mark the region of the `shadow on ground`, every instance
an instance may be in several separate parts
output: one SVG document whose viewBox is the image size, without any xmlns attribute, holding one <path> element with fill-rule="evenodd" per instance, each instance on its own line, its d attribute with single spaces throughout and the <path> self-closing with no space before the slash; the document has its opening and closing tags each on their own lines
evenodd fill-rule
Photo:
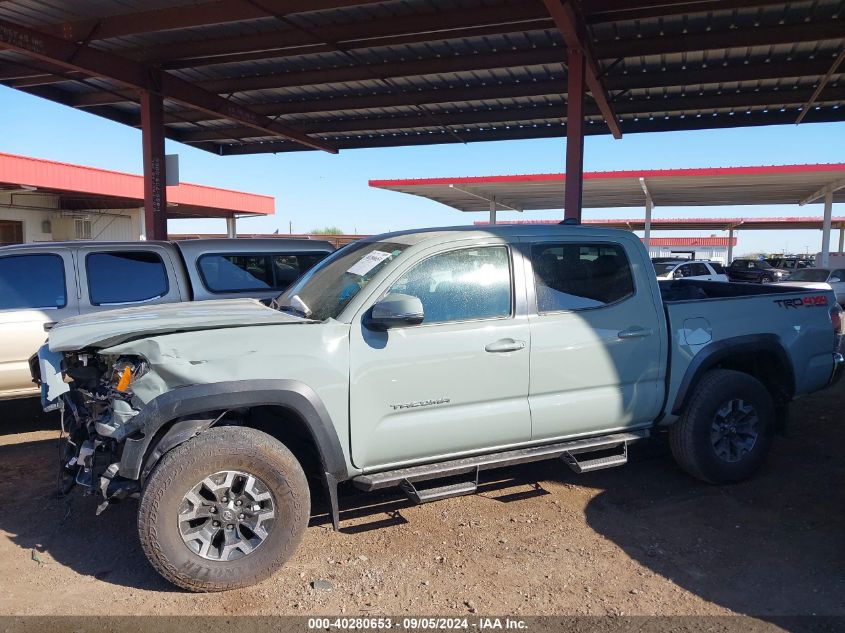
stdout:
<svg viewBox="0 0 845 633">
<path fill-rule="evenodd" d="M 679 472 L 668 453 L 665 459 L 643 462 L 627 471 L 605 471 L 581 482 L 603 489 L 586 507 L 586 520 L 593 529 L 621 547 L 632 559 L 704 599 L 739 613 L 762 617 L 784 615 L 845 615 L 845 467 L 840 448 L 845 442 L 845 427 L 841 423 L 845 392 L 842 386 L 793 404 L 793 420 L 785 436 L 779 436 L 765 469 L 752 480 L 734 486 L 718 487 L 699 483 Z"/>
<path fill-rule="evenodd" d="M 676 469 L 663 439 L 632 446 L 632 462 L 629 467 L 576 476 L 556 462 L 523 466 L 486 474 L 481 492 L 502 502 L 502 513 L 547 493 L 543 482 L 573 484 L 597 491 L 584 509 L 588 526 L 611 541 L 639 564 L 706 600 L 736 612 L 774 620 L 783 615 L 845 615 L 845 468 L 839 449 L 845 442 L 845 427 L 839 422 L 845 401 L 845 389 L 839 388 L 795 404 L 793 423 L 787 435 L 778 437 L 768 465 L 754 480 L 726 488 L 701 484 Z M 59 462 L 55 438 L 0 444 L 0 497 L 3 501 L 0 526 L 20 548 L 28 549 L 45 562 L 67 566 L 78 574 L 120 586 L 165 591 L 173 590 L 148 564 L 139 545 L 135 526 L 136 504 L 133 500 L 110 508 L 95 518 L 97 499 L 76 493 L 67 499 L 57 499 L 55 478 Z M 341 499 L 342 529 L 348 533 L 385 529 L 406 522 L 402 514 L 409 502 L 396 494 L 366 495 L 344 486 Z M 325 507 L 318 498 L 313 524 L 326 522 Z M 530 490 L 512 493 L 512 486 L 536 483 Z M 54 429 L 49 421 L 38 421 L 39 428 Z M 13 422 L 10 428 L 28 427 L 22 422 Z M 43 439 L 45 432 L 32 434 Z"/>
</svg>

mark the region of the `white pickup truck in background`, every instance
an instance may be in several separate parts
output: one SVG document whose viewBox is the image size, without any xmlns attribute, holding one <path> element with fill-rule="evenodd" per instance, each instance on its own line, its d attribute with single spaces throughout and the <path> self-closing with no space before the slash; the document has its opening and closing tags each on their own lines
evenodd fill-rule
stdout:
<svg viewBox="0 0 845 633">
<path fill-rule="evenodd" d="M 0 400 L 39 395 L 38 389 L 32 382 L 28 361 L 47 337 L 45 329 L 64 318 L 122 307 L 140 305 L 231 298 L 272 299 L 286 289 L 293 281 L 334 250 L 329 241 L 277 238 L 261 239 L 192 239 L 176 242 L 80 242 L 25 244 L 0 248 Z"/>
</svg>

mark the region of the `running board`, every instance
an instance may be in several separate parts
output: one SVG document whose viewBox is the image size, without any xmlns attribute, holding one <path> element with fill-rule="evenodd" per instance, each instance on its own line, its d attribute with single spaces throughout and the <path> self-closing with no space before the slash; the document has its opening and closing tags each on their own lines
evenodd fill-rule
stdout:
<svg viewBox="0 0 845 633">
<path fill-rule="evenodd" d="M 402 484 L 454 476 L 520 464 L 622 447 L 627 457 L 627 443 L 649 437 L 648 429 L 591 438 L 582 439 L 489 454 L 357 476 L 351 481 L 358 489 L 369 491 L 398 486 Z M 590 461 L 581 461 L 582 472 L 588 472 L 584 467 Z"/>
<path fill-rule="evenodd" d="M 477 490 L 478 485 L 476 481 L 471 481 L 463 482 L 442 486 L 423 489 L 419 489 L 410 481 L 406 479 L 399 483 L 399 487 L 413 503 L 419 504 L 436 501 L 452 497 L 474 494 Z"/>
<path fill-rule="evenodd" d="M 568 452 L 562 455 L 562 458 L 571 469 L 576 473 L 580 474 L 613 467 L 625 465 L 628 460 L 628 456 L 627 443 L 624 443 L 621 454 L 611 455 L 592 459 L 578 460 L 576 456 Z"/>
</svg>

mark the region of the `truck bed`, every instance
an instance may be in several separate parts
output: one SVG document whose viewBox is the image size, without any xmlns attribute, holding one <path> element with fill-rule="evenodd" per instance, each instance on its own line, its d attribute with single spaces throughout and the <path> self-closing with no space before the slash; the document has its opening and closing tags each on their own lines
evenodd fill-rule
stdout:
<svg viewBox="0 0 845 633">
<path fill-rule="evenodd" d="M 792 394 L 798 396 L 823 388 L 829 381 L 833 367 L 835 337 L 830 311 L 835 304 L 835 296 L 832 290 L 808 289 L 770 284 L 766 285 L 685 280 L 659 282 L 670 335 L 670 348 L 674 356 L 669 369 L 669 394 L 683 393 L 682 385 L 688 367 L 694 368 L 704 362 L 706 356 L 722 347 L 761 349 L 769 349 L 776 355 L 781 355 L 791 368 Z"/>
<path fill-rule="evenodd" d="M 731 283 L 698 280 L 688 279 L 690 280 L 670 280 L 658 282 L 664 303 L 674 303 L 684 301 L 697 301 L 711 299 L 726 299 L 766 295 L 803 294 L 810 292 L 817 295 L 826 293 L 824 291 L 804 289 L 776 284 Z"/>
</svg>

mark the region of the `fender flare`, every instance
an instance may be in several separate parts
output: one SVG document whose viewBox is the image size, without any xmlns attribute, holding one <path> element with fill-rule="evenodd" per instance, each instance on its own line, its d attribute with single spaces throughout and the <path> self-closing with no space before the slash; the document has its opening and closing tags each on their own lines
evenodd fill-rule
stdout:
<svg viewBox="0 0 845 633">
<path fill-rule="evenodd" d="M 692 359 L 680 383 L 671 411 L 672 415 L 680 415 L 689 398 L 692 391 L 704 374 L 720 362 L 737 354 L 761 352 L 774 354 L 778 358 L 787 374 L 785 381 L 791 396 L 795 391 L 794 369 L 789 356 L 780 339 L 777 335 L 768 333 L 761 333 L 728 338 L 710 343 L 700 350 Z"/>
<path fill-rule="evenodd" d="M 301 382 L 290 380 L 257 379 L 195 385 L 178 388 L 163 394 L 150 401 L 131 422 L 138 431 L 126 438 L 118 472 L 122 477 L 139 480 L 145 458 L 158 431 L 166 424 L 175 419 L 205 412 L 255 406 L 282 406 L 295 412 L 302 417 L 317 449 L 325 473 L 331 475 L 337 482 L 348 479 L 346 462 L 336 430 L 322 401 L 313 389 Z M 212 424 L 212 419 L 208 424 L 196 426 L 196 432 L 200 432 Z M 188 440 L 192 433 L 181 440 Z"/>
</svg>

